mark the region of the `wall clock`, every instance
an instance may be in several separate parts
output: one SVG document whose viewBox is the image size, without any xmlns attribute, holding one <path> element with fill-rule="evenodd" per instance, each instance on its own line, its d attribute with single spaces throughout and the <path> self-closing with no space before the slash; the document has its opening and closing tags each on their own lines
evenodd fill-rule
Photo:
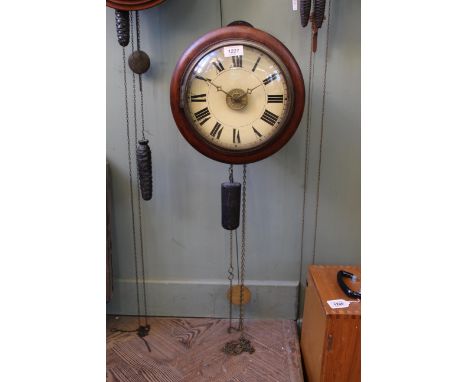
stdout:
<svg viewBox="0 0 468 382">
<path fill-rule="evenodd" d="M 246 250 L 246 202 L 247 164 L 264 159 L 281 149 L 294 134 L 300 122 L 304 107 L 304 83 L 298 64 L 290 52 L 279 40 L 244 21 L 237 21 L 226 27 L 209 32 L 191 44 L 178 61 L 171 80 L 170 92 L 171 108 L 177 127 L 185 139 L 198 151 L 211 159 L 229 164 L 229 182 L 221 183 L 222 227 L 229 231 L 229 260 L 228 277 L 230 286 L 227 296 L 229 300 L 229 333 L 233 330 L 240 331 L 240 338 L 226 343 L 223 350 L 226 354 L 237 355 L 246 352 L 253 353 L 255 349 L 244 335 L 244 304 L 248 303 L 251 295 L 249 289 L 244 285 Z M 238 285 L 233 286 L 234 271 L 233 256 L 233 233 L 234 231 L 238 256 L 237 231 L 240 220 L 240 211 L 242 211 L 241 240 L 241 261 L 237 263 Z M 233 164 L 243 164 L 243 183 L 235 182 L 233 175 Z M 239 305 L 239 328 L 232 327 L 232 304 Z"/>
<path fill-rule="evenodd" d="M 170 90 L 172 112 L 179 130 L 186 140 L 198 151 L 211 159 L 230 164 L 246 164 L 266 158 L 281 149 L 293 135 L 297 128 L 301 119 L 304 107 L 304 85 L 302 75 L 296 60 L 286 47 L 278 40 L 267 33 L 244 24 L 217 29 L 208 33 L 197 40 L 184 52 L 177 64 L 172 78 Z"/>
</svg>

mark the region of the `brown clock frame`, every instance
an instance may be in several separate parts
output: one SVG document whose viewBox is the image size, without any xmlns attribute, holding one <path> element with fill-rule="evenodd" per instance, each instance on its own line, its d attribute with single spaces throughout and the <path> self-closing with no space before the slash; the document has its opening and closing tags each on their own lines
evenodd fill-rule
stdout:
<svg viewBox="0 0 468 382">
<path fill-rule="evenodd" d="M 170 88 L 170 103 L 174 119 L 181 134 L 197 151 L 211 159 L 228 164 L 243 164 L 255 162 L 266 158 L 280 150 L 291 138 L 295 132 L 301 120 L 304 108 L 305 92 L 302 74 L 298 65 L 292 54 L 278 39 L 263 31 L 247 26 L 235 25 L 214 30 L 201 37 L 189 46 L 177 63 L 172 78 Z M 213 146 L 198 133 L 188 119 L 183 108 L 181 89 L 187 69 L 191 66 L 199 55 L 218 43 L 234 39 L 240 39 L 263 45 L 274 53 L 283 63 L 290 75 L 294 96 L 288 118 L 279 132 L 274 137 L 263 144 L 249 150 L 236 151 Z"/>
<path fill-rule="evenodd" d="M 134 11 L 147 9 L 155 6 L 160 4 L 166 0 L 106 0 L 106 6 L 117 10 L 126 11 Z"/>
</svg>

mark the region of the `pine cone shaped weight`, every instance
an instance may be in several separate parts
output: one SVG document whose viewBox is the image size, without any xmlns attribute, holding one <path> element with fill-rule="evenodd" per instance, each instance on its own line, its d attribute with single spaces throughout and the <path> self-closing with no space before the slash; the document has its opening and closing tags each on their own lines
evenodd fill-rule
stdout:
<svg viewBox="0 0 468 382">
<path fill-rule="evenodd" d="M 310 16 L 311 4 L 311 0 L 301 0 L 300 3 L 300 11 L 301 23 L 302 27 L 306 27 L 309 21 Z"/>
<path fill-rule="evenodd" d="M 152 177 L 152 167 L 151 152 L 150 148 L 148 144 L 148 140 L 140 140 L 136 151 L 137 165 L 138 174 L 139 180 L 139 184 L 142 197 L 145 200 L 151 200 L 152 196 L 152 190 L 153 186 Z"/>
<path fill-rule="evenodd" d="M 127 46 L 129 42 L 130 31 L 129 12 L 127 11 L 115 10 L 115 18 L 117 34 L 117 39 L 119 44 L 123 47 Z"/>
<path fill-rule="evenodd" d="M 321 28 L 322 26 L 323 21 L 325 17 L 325 14 L 326 0 L 314 0 L 314 4 L 313 15 L 312 15 L 314 23 L 316 27 L 317 28 Z"/>
</svg>

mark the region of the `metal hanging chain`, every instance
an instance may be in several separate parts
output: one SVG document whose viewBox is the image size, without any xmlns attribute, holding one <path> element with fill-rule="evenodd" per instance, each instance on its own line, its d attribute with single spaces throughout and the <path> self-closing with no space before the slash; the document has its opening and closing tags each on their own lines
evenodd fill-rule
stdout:
<svg viewBox="0 0 468 382">
<path fill-rule="evenodd" d="M 255 350 L 251 343 L 244 335 L 244 323 L 243 294 L 245 275 L 245 271 L 246 227 L 246 181 L 247 177 L 246 173 L 247 169 L 247 165 L 243 164 L 243 179 L 242 202 L 242 211 L 241 242 L 241 253 L 240 294 L 239 317 L 239 325 L 238 329 L 241 333 L 240 338 L 237 340 L 230 341 L 224 345 L 223 352 L 230 355 L 238 355 L 245 351 L 251 354 L 256 351 Z"/>
<path fill-rule="evenodd" d="M 318 170 L 317 177 L 316 200 L 314 231 L 313 254 L 312 264 L 315 264 L 316 247 L 317 237 L 317 229 L 319 201 L 321 170 L 322 156 L 323 138 L 324 124 L 325 108 L 326 86 L 328 63 L 329 38 L 330 30 L 331 10 L 331 6 L 332 0 L 329 0 L 328 7 L 327 28 L 326 39 L 325 60 L 324 75 L 322 87 L 322 97 L 321 120 L 320 145 L 319 156 Z"/>
<path fill-rule="evenodd" d="M 141 326 L 141 312 L 140 299 L 139 282 L 138 261 L 136 245 L 135 212 L 134 206 L 132 161 L 131 148 L 130 127 L 129 116 L 128 97 L 127 74 L 126 68 L 127 62 L 126 63 L 125 43 L 122 47 L 123 79 L 124 89 L 125 117 L 127 141 L 128 166 L 129 178 L 130 200 L 132 225 L 133 252 L 134 256 L 135 280 L 137 307 L 138 321 L 138 328 L 134 330 L 111 329 L 111 331 L 125 333 L 135 332 L 144 342 L 149 352 L 152 352 L 148 342 L 144 337 L 148 335 L 150 327 L 147 323 L 146 310 L 146 292 L 144 288 L 145 312 L 145 326 Z M 142 246 L 141 221 L 141 212 L 139 194 L 138 192 L 138 203 L 140 222 L 140 246 Z M 144 277 L 144 263 L 142 258 L 143 286 L 145 286 Z M 135 101 L 135 84 L 134 87 L 134 99 Z M 134 112 L 136 106 L 134 101 Z M 135 129 L 135 139 L 137 138 Z M 136 125 L 136 118 L 135 120 L 135 127 Z"/>
<path fill-rule="evenodd" d="M 139 229 L 140 251 L 141 272 L 143 295 L 144 316 L 145 320 L 145 326 L 148 327 L 148 320 L 146 290 L 145 270 L 144 261 L 143 232 L 142 234 L 142 222 L 141 199 L 140 192 L 137 192 L 137 201 L 138 211 Z M 134 72 L 132 72 L 133 92 L 133 104 L 134 124 L 135 148 L 137 148 L 138 136 L 137 128 L 138 126 L 137 120 L 136 91 L 136 77 Z M 132 53 L 134 52 L 134 31 L 133 12 L 130 12 L 130 34 Z M 138 11 L 136 11 L 136 18 L 137 22 L 136 25 L 137 45 L 137 49 L 139 46 L 139 21 Z M 141 122 L 143 127 L 143 98 L 142 94 L 140 98 L 141 116 Z M 139 75 L 140 79 L 140 95 L 142 90 L 141 81 L 141 75 Z M 144 133 L 142 129 L 142 134 L 144 139 Z M 137 176 L 137 182 L 139 182 L 139 178 Z"/>
<path fill-rule="evenodd" d="M 138 265 L 136 245 L 135 218 L 134 204 L 133 193 L 133 181 L 132 166 L 131 151 L 130 128 L 129 117 L 127 87 L 126 60 L 125 48 L 122 46 L 123 72 L 124 91 L 125 99 L 125 107 L 126 125 L 127 143 L 128 163 L 129 177 L 130 199 L 131 210 L 132 226 L 133 249 L 134 255 L 135 276 L 137 305 L 138 321 L 139 326 L 141 326 L 141 312 L 140 305 L 139 286 Z"/>
<path fill-rule="evenodd" d="M 229 326 L 228 331 L 229 333 L 234 329 L 232 325 L 232 293 L 234 273 L 233 262 L 233 233 L 231 229 L 229 232 L 229 239 L 230 237 L 229 246 L 230 250 L 229 251 L 229 259 L 228 278 L 230 287 L 229 290 Z M 232 163 L 229 167 L 228 174 L 230 183 L 234 183 L 233 174 L 233 166 Z"/>
<path fill-rule="evenodd" d="M 310 118 L 311 100 L 313 93 L 313 81 L 315 69 L 315 57 L 312 46 L 314 33 L 311 28 L 311 45 L 309 57 L 308 78 L 309 83 L 308 90 L 308 94 L 307 117 L 305 145 L 304 174 L 303 172 L 303 195 L 302 206 L 301 229 L 301 240 L 300 263 L 300 275 L 302 275 L 302 268 L 304 248 L 305 226 L 305 214 L 307 198 L 308 178 L 310 155 Z M 297 307 L 299 318 L 300 303 Z"/>
<path fill-rule="evenodd" d="M 238 284 L 240 284 L 239 263 L 239 252 L 238 243 L 237 228 L 235 231 L 236 245 L 236 249 L 237 269 L 237 276 Z M 233 165 L 231 164 L 229 168 L 229 180 L 232 184 L 234 182 L 233 173 Z M 230 248 L 231 256 L 231 267 L 232 265 L 232 230 L 231 232 L 230 238 L 231 242 Z M 232 304 L 232 291 L 231 293 L 231 306 Z M 232 282 L 231 284 L 231 290 L 232 288 Z"/>
<path fill-rule="evenodd" d="M 243 336 L 244 324 L 244 309 L 243 302 L 245 270 L 245 261 L 246 239 L 246 174 L 247 166 L 245 163 L 243 166 L 243 177 L 242 200 L 242 210 L 241 241 L 241 251 L 240 282 L 240 293 L 239 316 L 239 331 L 241 331 L 241 337 Z"/>
<path fill-rule="evenodd" d="M 140 98 L 141 110 L 141 127 L 142 139 L 146 141 L 145 134 L 144 115 L 144 111 L 143 104 L 144 106 L 143 97 L 142 75 L 138 73 L 139 81 Z M 139 11 L 135 11 L 136 19 L 136 26 L 137 46 L 137 50 L 140 51 L 140 20 Z M 132 48 L 133 50 L 133 45 Z"/>
</svg>

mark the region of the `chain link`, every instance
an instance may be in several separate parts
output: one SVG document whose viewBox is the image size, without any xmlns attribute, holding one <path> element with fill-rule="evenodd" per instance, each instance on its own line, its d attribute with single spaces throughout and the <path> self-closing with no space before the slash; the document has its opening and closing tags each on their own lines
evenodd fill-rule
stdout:
<svg viewBox="0 0 468 382">
<path fill-rule="evenodd" d="M 315 205 L 314 230 L 313 253 L 312 264 L 315 264 L 316 253 L 317 235 L 318 211 L 319 207 L 320 191 L 321 172 L 322 158 L 323 140 L 324 128 L 325 106 L 326 96 L 326 86 L 328 66 L 329 40 L 330 29 L 331 13 L 331 4 L 332 0 L 328 2 L 327 28 L 326 37 L 325 62 L 323 79 L 322 88 L 322 103 L 321 112 L 320 133 L 319 156 L 317 176 L 316 197 Z"/>
<path fill-rule="evenodd" d="M 240 288 L 240 294 L 239 317 L 239 331 L 241 331 L 241 337 L 243 336 L 244 324 L 244 308 L 243 303 L 244 291 L 245 269 L 245 263 L 246 241 L 246 180 L 247 176 L 246 173 L 247 169 L 247 165 L 245 163 L 243 166 L 243 178 L 242 201 L 242 218 L 241 235 L 242 233 L 241 242 L 241 262 L 240 281 L 241 279 Z"/>
<path fill-rule="evenodd" d="M 228 174 L 229 172 L 229 179 L 230 183 L 233 183 L 234 182 L 233 173 L 233 167 L 232 163 L 229 167 Z"/>
<path fill-rule="evenodd" d="M 145 271 L 144 256 L 143 243 L 142 224 L 141 201 L 140 193 L 138 193 L 139 222 L 141 250 L 142 281 L 143 285 L 144 312 L 145 316 L 145 320 L 146 326 L 148 325 L 147 320 L 148 313 L 147 312 L 146 281 L 145 278 Z M 143 92 L 141 74 L 139 74 L 140 96 L 141 121 L 142 139 L 145 140 L 144 127 L 144 118 L 143 107 L 144 109 Z M 139 13 L 140 12 L 136 11 L 136 25 L 137 47 L 138 51 L 140 48 L 140 28 Z M 135 146 L 137 146 L 137 133 L 135 130 Z"/>
<path fill-rule="evenodd" d="M 125 108 L 126 124 L 127 144 L 128 162 L 129 176 L 130 198 L 132 225 L 133 248 L 134 256 L 135 276 L 136 290 L 137 304 L 138 322 L 141 326 L 141 318 L 140 320 L 141 312 L 140 305 L 139 286 L 138 282 L 139 278 L 138 273 L 138 263 L 136 245 L 135 218 L 134 204 L 133 187 L 133 178 L 132 167 L 131 150 L 130 129 L 128 105 L 127 84 L 126 61 L 125 47 L 122 47 L 123 71 L 124 90 L 125 98 Z"/>
<path fill-rule="evenodd" d="M 137 50 L 140 50 L 140 20 L 139 11 L 137 11 L 139 10 L 135 11 L 136 21 L 137 41 Z"/>
<path fill-rule="evenodd" d="M 303 266 L 304 249 L 305 227 L 306 205 L 307 201 L 308 179 L 310 156 L 310 112 L 312 100 L 314 82 L 313 82 L 315 70 L 315 56 L 312 48 L 314 32 L 311 28 L 311 46 L 309 55 L 308 80 L 308 93 L 307 98 L 308 102 L 307 107 L 305 149 L 305 151 L 303 181 L 303 194 L 302 205 L 301 228 L 300 270 L 300 272 L 302 278 Z M 297 315 L 299 318 L 301 304 L 297 303 Z"/>
<path fill-rule="evenodd" d="M 133 245 L 134 262 L 135 270 L 135 280 L 137 307 L 138 321 L 139 328 L 129 331 L 116 329 L 113 331 L 128 332 L 136 332 L 139 338 L 143 340 L 149 352 L 151 352 L 151 348 L 144 337 L 148 335 L 150 328 L 147 319 L 147 310 L 144 263 L 143 252 L 143 238 L 142 233 L 140 193 L 137 191 L 138 199 L 138 208 L 141 260 L 143 288 L 143 293 L 145 313 L 145 326 L 141 326 L 141 315 L 140 296 L 139 279 L 135 221 L 135 213 L 133 188 L 134 184 L 132 166 L 133 168 L 132 157 L 129 114 L 128 99 L 127 72 L 126 67 L 127 63 L 125 49 L 125 47 L 122 47 L 123 78 L 125 106 L 125 117 L 127 141 L 128 166 L 129 178 L 130 198 Z M 137 135 L 136 107 L 135 84 L 135 78 L 133 75 L 134 128 L 135 145 L 136 147 Z M 132 14 L 130 11 L 130 33 L 132 40 L 132 52 L 133 50 L 133 33 L 131 25 L 132 21 Z"/>
<path fill-rule="evenodd" d="M 255 350 L 250 341 L 244 335 L 244 308 L 243 304 L 244 292 L 245 270 L 246 237 L 246 196 L 247 174 L 247 165 L 243 164 L 243 178 L 242 201 L 242 206 L 241 247 L 240 295 L 239 314 L 239 324 L 238 329 L 241 333 L 239 339 L 230 341 L 223 346 L 223 352 L 230 355 L 238 355 L 245 351 L 251 354 L 256 351 Z M 230 240 L 231 250 L 230 252 L 232 260 L 232 232 L 231 230 Z M 232 298 L 232 292 L 230 297 Z M 232 303 L 231 299 L 230 306 Z"/>
<path fill-rule="evenodd" d="M 143 235 L 142 220 L 141 199 L 140 192 L 137 192 L 137 202 L 138 210 L 139 230 L 140 252 L 141 274 L 143 294 L 143 304 L 145 321 L 145 325 L 148 326 L 147 315 L 148 317 L 147 306 L 146 288 L 145 271 L 144 256 Z M 136 89 L 136 77 L 134 72 L 132 72 L 133 98 L 134 131 L 135 143 L 135 150 L 137 149 L 138 143 L 138 129 L 137 112 Z M 130 30 L 131 44 L 132 54 L 134 51 L 134 38 L 135 30 L 134 25 L 133 12 L 130 12 Z M 138 40 L 139 32 L 139 25 L 137 22 L 136 27 L 136 34 Z M 143 109 L 143 99 L 141 95 L 140 99 L 141 103 L 141 109 Z M 138 187 L 139 189 L 139 180 L 137 177 Z M 142 115 L 142 119 L 141 123 L 143 124 L 143 112 Z M 140 90 L 141 92 L 141 85 Z"/>
<path fill-rule="evenodd" d="M 144 111 L 143 104 L 144 106 L 143 97 L 143 92 L 142 75 L 140 74 L 138 75 L 139 81 L 140 98 L 141 108 L 141 123 L 142 139 L 146 141 L 145 134 L 144 115 Z M 140 49 L 140 20 L 139 11 L 135 11 L 136 17 L 136 25 L 137 47 L 138 52 Z"/>
</svg>

